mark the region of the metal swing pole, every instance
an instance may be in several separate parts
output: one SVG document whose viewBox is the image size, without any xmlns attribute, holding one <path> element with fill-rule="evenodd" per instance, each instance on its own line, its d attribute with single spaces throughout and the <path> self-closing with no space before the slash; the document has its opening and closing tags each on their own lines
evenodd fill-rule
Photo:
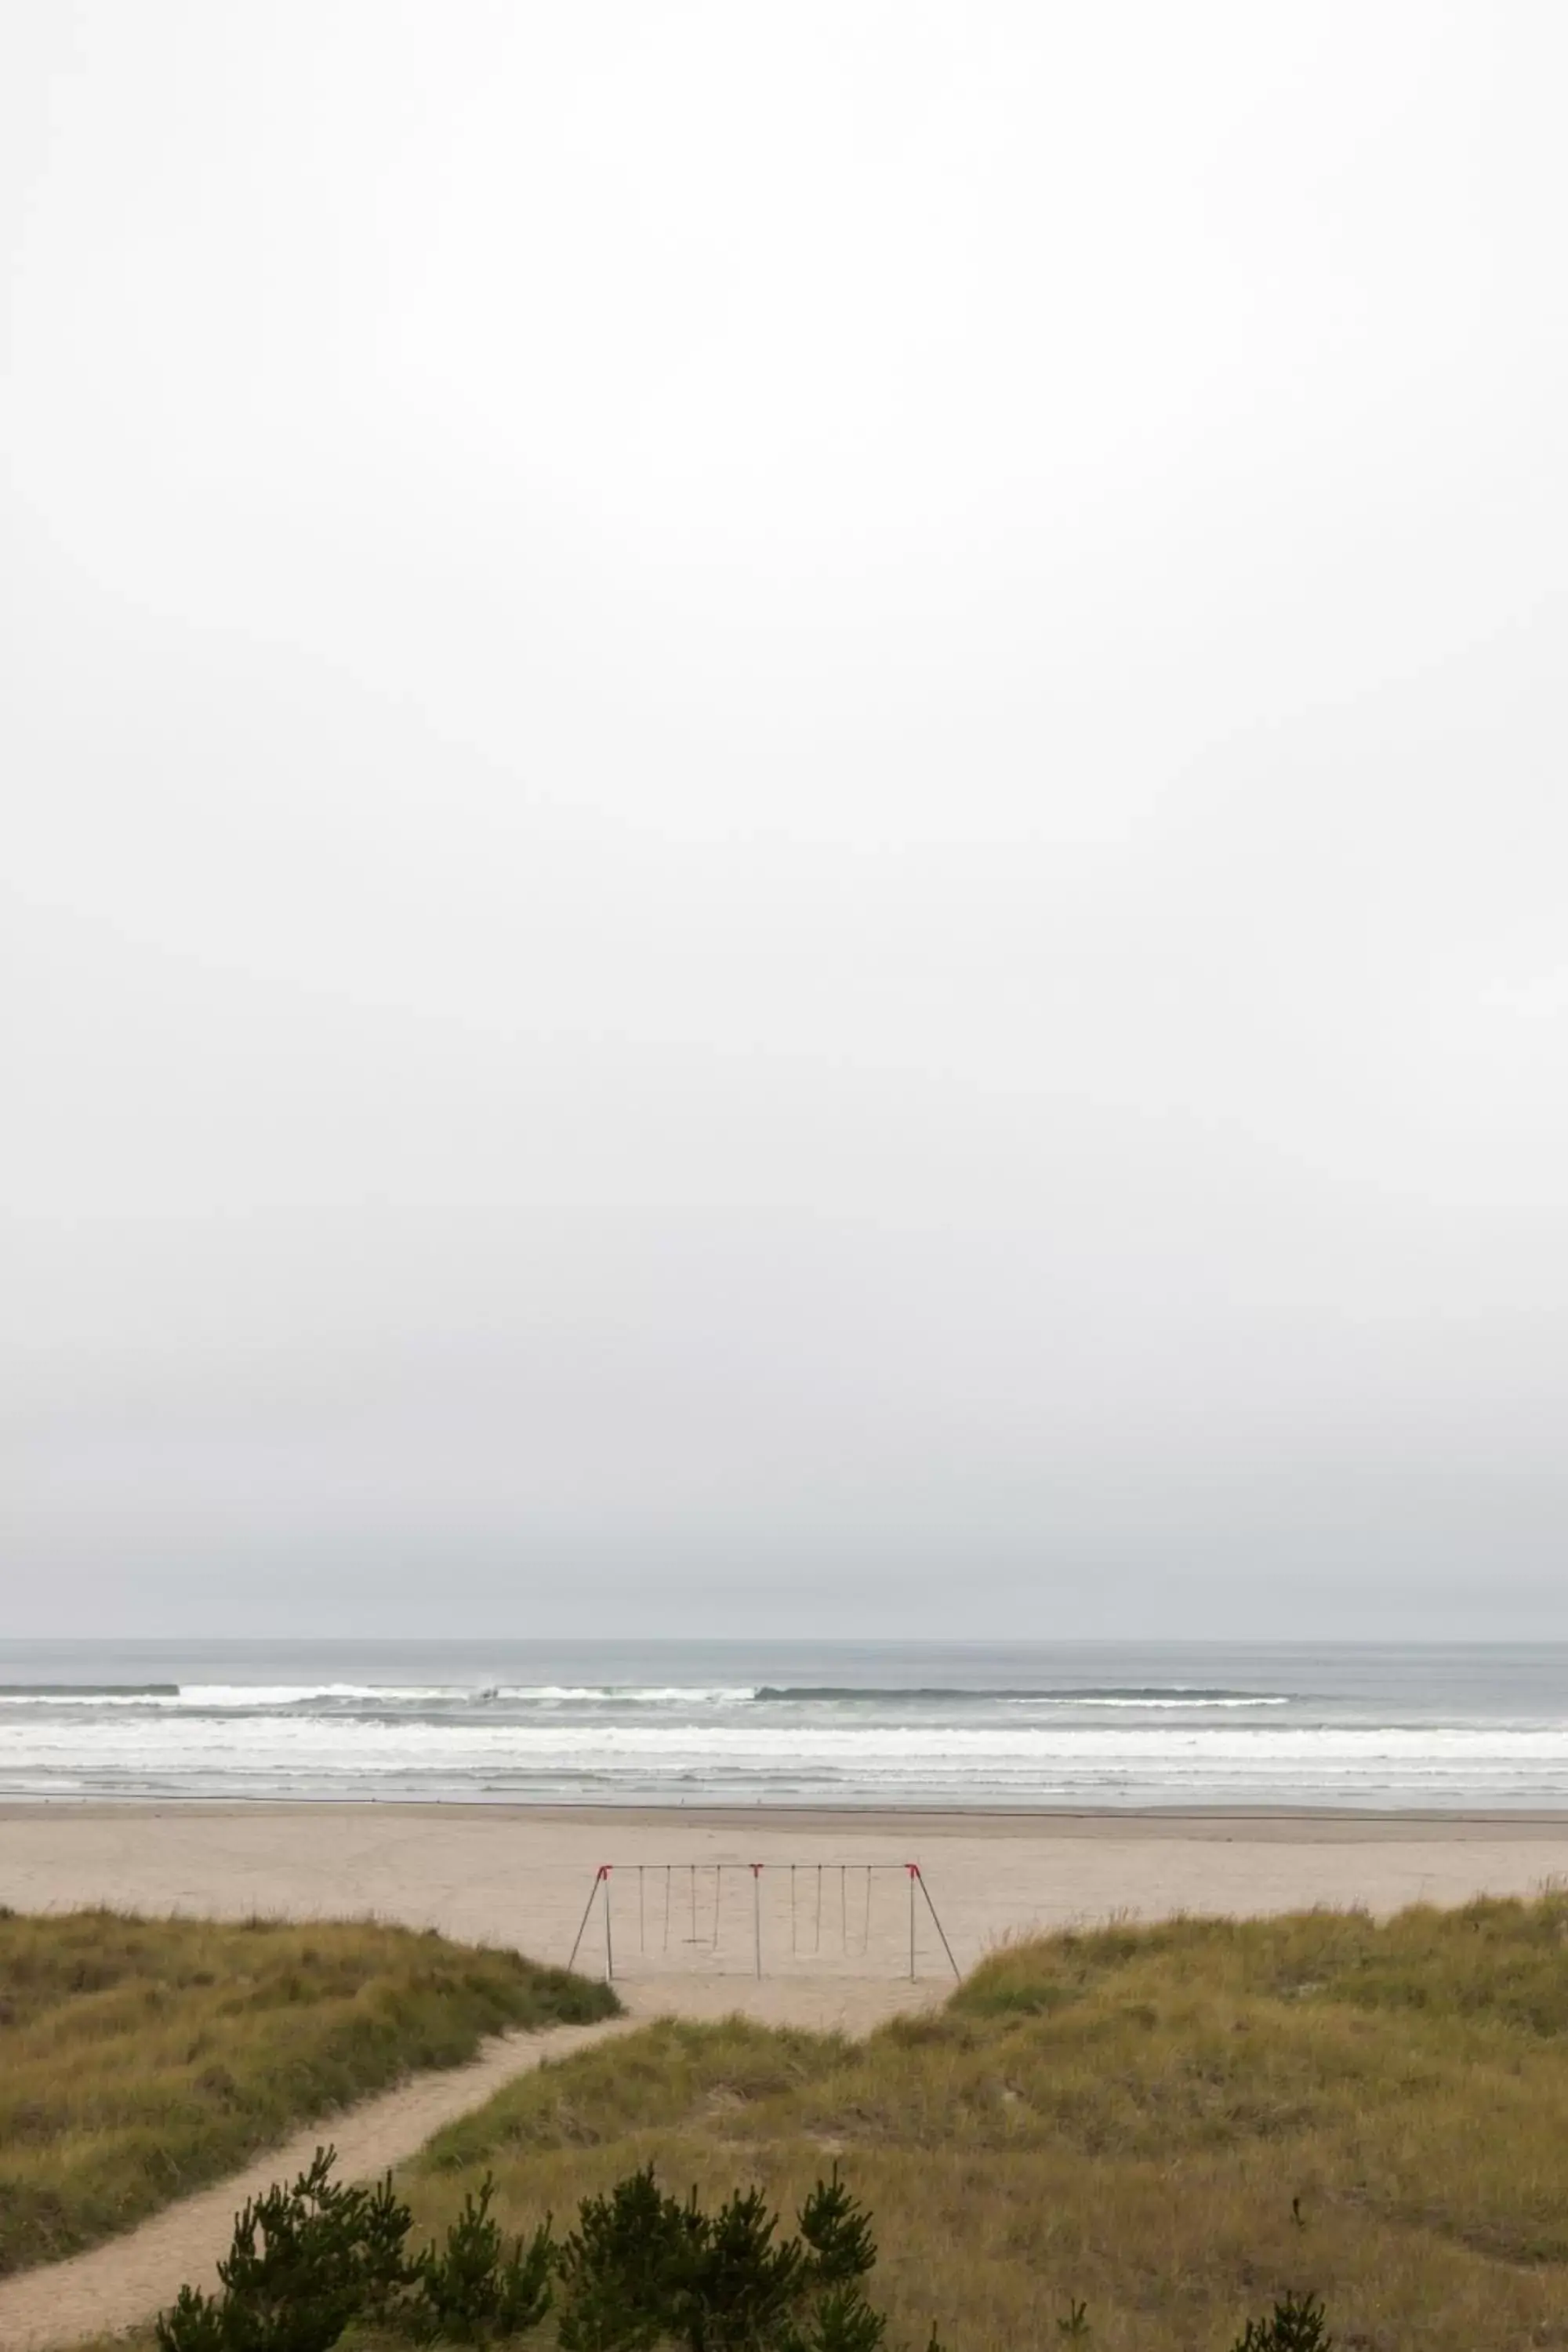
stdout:
<svg viewBox="0 0 1568 2352">
<path fill-rule="evenodd" d="M 760 1881 L 763 1864 L 759 1863 L 753 1863 L 750 1865 L 753 1882 L 753 1912 L 755 1973 L 759 1981 L 763 1975 L 760 1901 Z"/>
<path fill-rule="evenodd" d="M 611 1874 L 611 1866 L 607 1865 L 604 1869 L 604 1901 L 606 1962 L 606 1981 L 612 1981 L 614 1977 L 610 1887 Z"/>
<path fill-rule="evenodd" d="M 572 1969 L 587 1927 L 594 1902 L 603 1883 L 607 1885 L 609 1865 L 599 1865 L 579 1927 L 567 1964 L 568 1971 Z"/>
<path fill-rule="evenodd" d="M 962 1975 L 919 1864 L 909 1864 L 911 1875 L 911 1906 L 913 1886 L 918 1883 L 955 1978 L 962 1980 Z"/>
<path fill-rule="evenodd" d="M 907 1865 L 909 1873 L 909 1937 L 910 1978 L 912 1982 L 916 1978 L 916 1920 L 915 1881 L 918 1874 L 915 1865 Z"/>
</svg>

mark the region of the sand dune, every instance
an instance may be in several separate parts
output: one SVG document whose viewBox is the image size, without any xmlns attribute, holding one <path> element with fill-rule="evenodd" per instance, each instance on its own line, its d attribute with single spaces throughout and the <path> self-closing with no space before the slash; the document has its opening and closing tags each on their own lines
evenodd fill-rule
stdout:
<svg viewBox="0 0 1568 2352">
<path fill-rule="evenodd" d="M 36 2352 L 132 2325 L 174 2300 L 183 2282 L 213 2287 L 217 2259 L 227 2250 L 235 2210 L 279 2178 L 291 2178 L 307 2166 L 324 2139 L 337 2147 L 342 2177 L 372 2178 L 404 2160 L 441 2126 L 484 2101 L 521 2072 L 621 2031 L 636 2021 L 612 2021 L 497 2037 L 468 2065 L 422 2075 L 321 2126 L 306 2127 L 225 2181 L 166 2208 L 122 2237 L 60 2263 L 0 2281 L 0 2342 L 11 2352 Z"/>
</svg>

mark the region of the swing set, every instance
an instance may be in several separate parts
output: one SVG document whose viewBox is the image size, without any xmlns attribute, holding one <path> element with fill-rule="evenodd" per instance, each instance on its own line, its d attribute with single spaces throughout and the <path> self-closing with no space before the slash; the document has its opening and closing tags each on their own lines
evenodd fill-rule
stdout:
<svg viewBox="0 0 1568 2352">
<path fill-rule="evenodd" d="M 872 1943 L 873 1879 L 901 1874 L 908 1883 L 908 1976 L 916 1979 L 918 1903 L 922 1900 L 955 1979 L 960 1972 L 919 1863 L 778 1863 L 695 1862 L 598 1865 L 566 1966 L 574 1967 L 597 1906 L 602 1907 L 606 1980 L 616 1975 L 616 1928 L 612 1916 L 612 1879 L 618 1868 L 622 1884 L 636 1877 L 636 1949 L 640 1958 L 679 1950 L 717 1958 L 721 1950 L 726 1879 L 751 1880 L 751 1946 L 755 1976 L 763 1978 L 764 1952 L 763 1884 L 764 1871 L 777 1883 L 787 1874 L 790 1958 L 797 1963 L 836 1955 L 841 1959 L 868 1958 Z M 623 1955 L 632 1930 L 628 1914 L 622 1912 Z"/>
</svg>

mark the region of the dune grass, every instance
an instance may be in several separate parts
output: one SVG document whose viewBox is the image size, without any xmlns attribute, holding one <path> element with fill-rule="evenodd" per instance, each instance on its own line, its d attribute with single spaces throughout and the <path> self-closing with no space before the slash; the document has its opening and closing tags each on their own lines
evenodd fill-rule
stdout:
<svg viewBox="0 0 1568 2352">
<path fill-rule="evenodd" d="M 1005 1948 L 971 1978 L 941 2012 L 895 2021 L 861 2044 L 749 2025 L 664 2023 L 528 2075 L 437 2138 L 403 2180 L 421 2226 L 442 2227 L 488 2169 L 508 2225 L 523 2228 L 652 2158 L 668 2186 L 715 2194 L 753 2179 L 792 2208 L 835 2157 L 874 2213 L 883 2255 L 872 2284 L 902 2345 L 923 2346 L 932 2321 L 952 2352 L 1006 2352 L 1054 2343 L 1075 2299 L 1104 2352 L 1226 2352 L 1244 2321 L 1288 2287 L 1323 2294 L 1341 2352 L 1480 2352 L 1568 2343 L 1568 1898 L 1409 1912 L 1387 1924 L 1329 1912 L 1247 1923 L 1192 1920 L 1052 1937 Z"/>
<path fill-rule="evenodd" d="M 100 1910 L 40 1917 L 0 1913 L 0 2274 L 64 2255 L 124 2229 L 170 2200 L 221 2176 L 293 2127 L 384 2087 L 412 2069 L 458 2063 L 496 2030 L 600 2017 L 619 2006 L 605 1986 L 534 1965 L 513 1952 L 458 1946 L 437 1936 L 368 1922 L 298 1925 L 132 1918 Z"/>
</svg>

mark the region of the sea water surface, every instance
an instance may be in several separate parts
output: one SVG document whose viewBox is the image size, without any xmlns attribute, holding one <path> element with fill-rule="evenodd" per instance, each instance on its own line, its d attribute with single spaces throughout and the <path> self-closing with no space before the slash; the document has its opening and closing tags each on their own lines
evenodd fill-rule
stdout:
<svg viewBox="0 0 1568 2352">
<path fill-rule="evenodd" d="M 13 1798 L 282 1798 L 830 1806 L 1540 1808 L 1568 1806 L 1568 1646 L 1098 1644 L 955 1645 L 337 1641 L 289 1643 L 0 1643 L 0 1796 Z"/>
</svg>

